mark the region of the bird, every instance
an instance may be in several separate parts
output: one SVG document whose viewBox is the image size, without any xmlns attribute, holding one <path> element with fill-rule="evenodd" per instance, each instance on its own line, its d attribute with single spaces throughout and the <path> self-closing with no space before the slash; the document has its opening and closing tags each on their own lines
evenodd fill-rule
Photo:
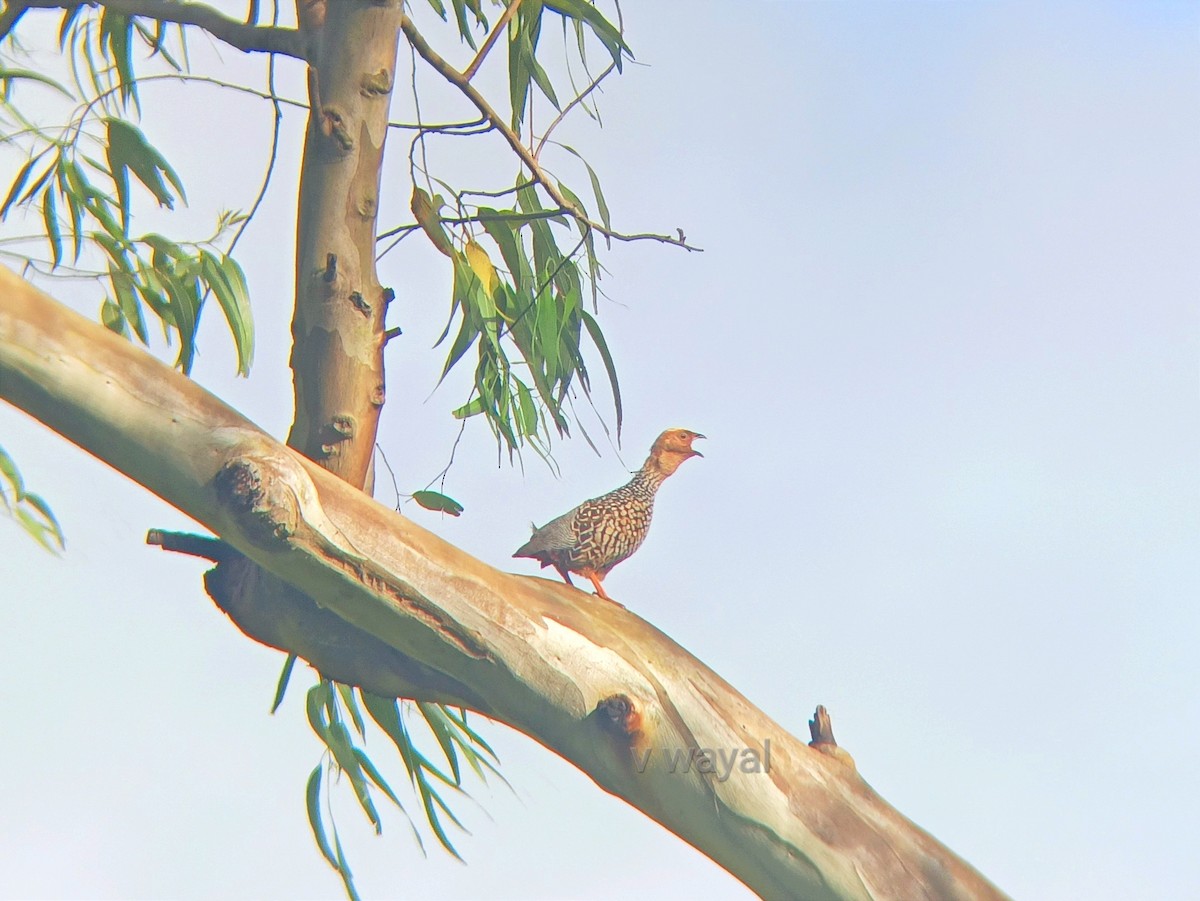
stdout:
<svg viewBox="0 0 1200 901">
<path fill-rule="evenodd" d="M 626 485 L 601 496 L 588 500 L 539 528 L 534 524 L 532 538 L 513 554 L 513 558 L 531 558 L 540 562 L 542 569 L 552 565 L 569 585 L 574 585 L 569 574 L 573 572 L 588 578 L 600 597 L 616 604 L 603 589 L 602 581 L 611 569 L 634 553 L 644 541 L 650 526 L 656 493 L 664 481 L 688 458 L 704 456 L 692 447 L 693 440 L 705 438 L 702 434 L 681 427 L 665 430 L 654 442 L 647 460 Z"/>
</svg>

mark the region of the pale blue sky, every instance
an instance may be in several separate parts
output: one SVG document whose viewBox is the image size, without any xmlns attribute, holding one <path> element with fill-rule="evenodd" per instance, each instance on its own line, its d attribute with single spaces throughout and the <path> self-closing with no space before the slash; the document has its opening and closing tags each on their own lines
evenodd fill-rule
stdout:
<svg viewBox="0 0 1200 901">
<path fill-rule="evenodd" d="M 706 253 L 621 245 L 611 254 L 602 319 L 619 364 L 628 410 L 622 454 L 595 458 L 581 441 L 558 447 L 559 481 L 531 457 L 524 472 L 500 465 L 484 428 L 469 429 L 446 489 L 468 508 L 458 521 L 405 506 L 405 513 L 497 567 L 535 574 L 536 565 L 508 558 L 529 527 L 621 482 L 662 427 L 681 425 L 709 435 L 704 452 L 664 487 L 650 540 L 605 582 L 611 594 L 685 645 L 796 735 L 820 702 L 868 781 L 902 811 L 1019 899 L 1181 899 L 1200 895 L 1194 866 L 1200 671 L 1200 469 L 1200 5 L 1195 3 L 755 2 L 740 4 L 653 2 L 623 8 L 638 64 L 605 88 L 602 132 L 581 121 L 567 136 L 598 169 L 618 228 L 684 230 Z M 147 527 L 188 528 L 188 520 L 6 406 L 0 408 L 0 440 L 63 519 L 70 553 L 54 561 L 0 520 L 0 697 L 8 723 L 0 749 L 0 897 L 338 897 L 340 884 L 315 851 L 304 815 L 303 783 L 320 750 L 304 719 L 302 674 L 278 716 L 266 716 L 282 656 L 246 641 L 203 595 L 200 563 L 145 548 Z M 469 866 L 417 851 L 396 815 L 376 840 L 348 802 L 339 817 L 366 898 L 749 898 L 722 870 L 531 742 L 498 726 L 486 729 L 516 790 L 478 788 L 461 808 L 473 834 L 458 841 Z M 450 277 L 442 258 L 412 240 L 382 263 L 405 334 L 388 349 L 389 399 L 380 441 L 408 490 L 442 468 L 457 426 L 446 412 L 461 399 L 462 378 L 434 393 Z M 261 340 L 252 379 L 233 380 L 229 342 L 214 319 L 203 333 L 197 378 L 279 437 L 292 419 L 286 351 L 296 144 L 285 144 L 279 180 L 244 253 Z M 199 230 L 218 207 L 244 205 L 259 171 L 235 173 L 267 132 L 263 107 L 195 88 L 144 92 L 148 120 L 187 182 Z M 408 189 L 383 212 L 385 225 L 402 220 Z M 62 293 L 91 314 L 98 302 L 76 287 Z M 298 137 L 304 119 L 290 112 L 284 137 Z"/>
</svg>

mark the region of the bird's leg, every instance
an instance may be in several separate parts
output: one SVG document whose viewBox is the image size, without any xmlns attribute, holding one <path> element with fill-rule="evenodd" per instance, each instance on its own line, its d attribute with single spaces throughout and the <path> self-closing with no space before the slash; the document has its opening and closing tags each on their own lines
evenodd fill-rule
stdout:
<svg viewBox="0 0 1200 901">
<path fill-rule="evenodd" d="M 555 568 L 569 586 L 575 587 L 574 584 L 570 577 L 568 570 L 558 564 L 554 564 Z"/>
<path fill-rule="evenodd" d="M 607 595 L 602 585 L 601 578 L 593 571 L 588 571 L 583 573 L 590 580 L 594 587 L 598 596 L 620 607 L 624 606 Z"/>
</svg>

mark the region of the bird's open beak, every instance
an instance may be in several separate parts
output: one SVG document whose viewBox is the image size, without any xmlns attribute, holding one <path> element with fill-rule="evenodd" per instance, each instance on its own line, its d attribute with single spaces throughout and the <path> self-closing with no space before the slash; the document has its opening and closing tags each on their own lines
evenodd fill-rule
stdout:
<svg viewBox="0 0 1200 901">
<path fill-rule="evenodd" d="M 705 456 L 700 452 L 691 447 L 691 454 L 695 456 L 701 457 Z M 702 434 L 696 433 L 694 438 L 699 439 L 706 439 L 706 436 Z"/>
</svg>

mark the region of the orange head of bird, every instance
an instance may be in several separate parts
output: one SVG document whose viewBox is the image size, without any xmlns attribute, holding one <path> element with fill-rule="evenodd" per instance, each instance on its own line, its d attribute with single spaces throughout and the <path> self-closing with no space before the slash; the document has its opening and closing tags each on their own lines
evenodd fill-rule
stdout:
<svg viewBox="0 0 1200 901">
<path fill-rule="evenodd" d="M 648 463 L 668 475 L 672 473 L 686 460 L 694 456 L 704 456 L 692 446 L 693 440 L 705 438 L 704 435 L 687 429 L 675 428 L 663 432 L 653 444 Z"/>
</svg>

